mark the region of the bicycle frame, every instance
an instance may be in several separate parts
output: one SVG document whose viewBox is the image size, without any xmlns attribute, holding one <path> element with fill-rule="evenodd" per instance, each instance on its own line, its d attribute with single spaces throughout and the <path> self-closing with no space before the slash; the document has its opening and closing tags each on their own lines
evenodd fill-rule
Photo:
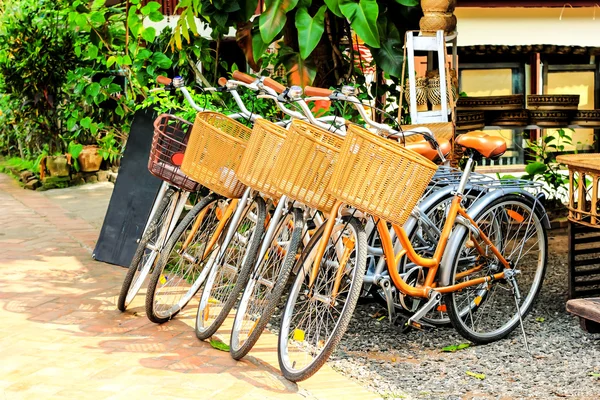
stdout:
<svg viewBox="0 0 600 400">
<path fill-rule="evenodd" d="M 432 258 L 424 258 L 417 254 L 405 230 L 401 227 L 393 225 L 393 229 L 401 243 L 402 249 L 397 253 L 395 252 L 392 238 L 386 222 L 379 219 L 375 222 L 380 236 L 384 256 L 389 274 L 395 286 L 403 293 L 410 296 L 424 298 L 430 298 L 434 292 L 441 293 L 449 293 L 495 280 L 504 278 L 504 272 L 463 282 L 459 284 L 442 287 L 437 287 L 435 280 L 445 250 L 458 216 L 465 219 L 507 270 L 511 268 L 510 264 L 461 205 L 466 185 L 474 163 L 473 157 L 470 157 L 457 190 L 452 201 L 441 235 Z M 339 200 L 334 205 L 326 224 L 323 238 L 319 244 L 311 272 L 309 287 L 313 286 L 319 271 L 321 260 L 326 250 L 328 239 L 331 235 L 337 222 L 336 218 L 343 204 Z M 404 255 L 417 265 L 428 269 L 424 285 L 420 287 L 414 287 L 406 283 L 395 268 L 399 261 Z M 343 273 L 339 272 L 336 276 L 332 296 L 336 296 Z M 475 249 L 483 256 L 485 251 L 476 244 Z M 462 274 L 464 278 L 469 273 L 477 272 L 473 269 Z M 338 268 L 343 269 L 342 261 Z"/>
</svg>

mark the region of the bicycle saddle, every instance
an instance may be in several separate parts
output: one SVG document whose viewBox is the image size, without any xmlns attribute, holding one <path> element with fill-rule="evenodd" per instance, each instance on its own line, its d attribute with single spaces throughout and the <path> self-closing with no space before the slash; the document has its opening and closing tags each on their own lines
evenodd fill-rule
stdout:
<svg viewBox="0 0 600 400">
<path fill-rule="evenodd" d="M 410 142 L 405 145 L 406 148 L 416 152 L 425 157 L 431 161 L 435 161 L 438 157 L 438 151 L 432 148 L 431 144 L 424 139 L 420 139 L 422 140 Z M 451 145 L 449 141 L 445 139 L 437 139 L 438 143 L 442 152 L 445 157 L 450 153 L 451 149 Z"/>
<path fill-rule="evenodd" d="M 493 159 L 500 157 L 506 152 L 507 148 L 506 142 L 504 138 L 497 136 L 491 136 L 482 131 L 473 131 L 459 136 L 456 140 L 457 144 L 465 148 L 473 150 L 485 157 Z"/>
</svg>

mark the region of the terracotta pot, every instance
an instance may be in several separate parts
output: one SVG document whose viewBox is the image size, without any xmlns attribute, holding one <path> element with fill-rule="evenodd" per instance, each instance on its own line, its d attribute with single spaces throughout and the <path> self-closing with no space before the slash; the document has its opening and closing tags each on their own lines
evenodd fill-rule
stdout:
<svg viewBox="0 0 600 400">
<path fill-rule="evenodd" d="M 94 145 L 90 145 L 84 147 L 78 157 L 79 162 L 81 171 L 86 172 L 94 172 L 99 170 L 102 160 L 102 156 L 98 152 L 98 147 Z"/>
<path fill-rule="evenodd" d="M 456 6 L 457 0 L 421 0 L 421 7 L 424 12 L 453 12 Z"/>
<path fill-rule="evenodd" d="M 69 176 L 69 171 L 70 173 L 67 157 L 63 155 L 58 156 L 50 156 L 46 157 L 45 163 L 50 175 L 50 176 L 59 177 Z"/>
</svg>

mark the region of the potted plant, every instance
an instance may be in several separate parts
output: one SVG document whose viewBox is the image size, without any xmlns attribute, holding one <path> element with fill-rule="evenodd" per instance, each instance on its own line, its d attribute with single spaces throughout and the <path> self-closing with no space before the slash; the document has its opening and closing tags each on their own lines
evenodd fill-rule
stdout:
<svg viewBox="0 0 600 400">
<path fill-rule="evenodd" d="M 83 146 L 78 155 L 77 158 L 81 171 L 86 172 L 94 172 L 99 170 L 103 158 L 99 151 L 99 147 L 96 145 L 86 145 L 88 146 Z"/>
</svg>

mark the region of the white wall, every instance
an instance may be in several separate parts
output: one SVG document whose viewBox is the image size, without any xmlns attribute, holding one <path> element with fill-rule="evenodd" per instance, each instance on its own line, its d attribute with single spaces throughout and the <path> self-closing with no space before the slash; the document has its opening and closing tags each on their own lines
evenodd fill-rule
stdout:
<svg viewBox="0 0 600 400">
<path fill-rule="evenodd" d="M 455 13 L 458 19 L 458 45 L 462 46 L 486 44 L 499 45 L 551 44 L 556 45 L 600 47 L 600 7 L 588 7 L 572 9 L 566 6 L 560 21 L 561 8 L 466 8 L 461 7 L 456 9 Z M 596 18 L 594 21 L 594 9 L 596 13 Z"/>
</svg>

